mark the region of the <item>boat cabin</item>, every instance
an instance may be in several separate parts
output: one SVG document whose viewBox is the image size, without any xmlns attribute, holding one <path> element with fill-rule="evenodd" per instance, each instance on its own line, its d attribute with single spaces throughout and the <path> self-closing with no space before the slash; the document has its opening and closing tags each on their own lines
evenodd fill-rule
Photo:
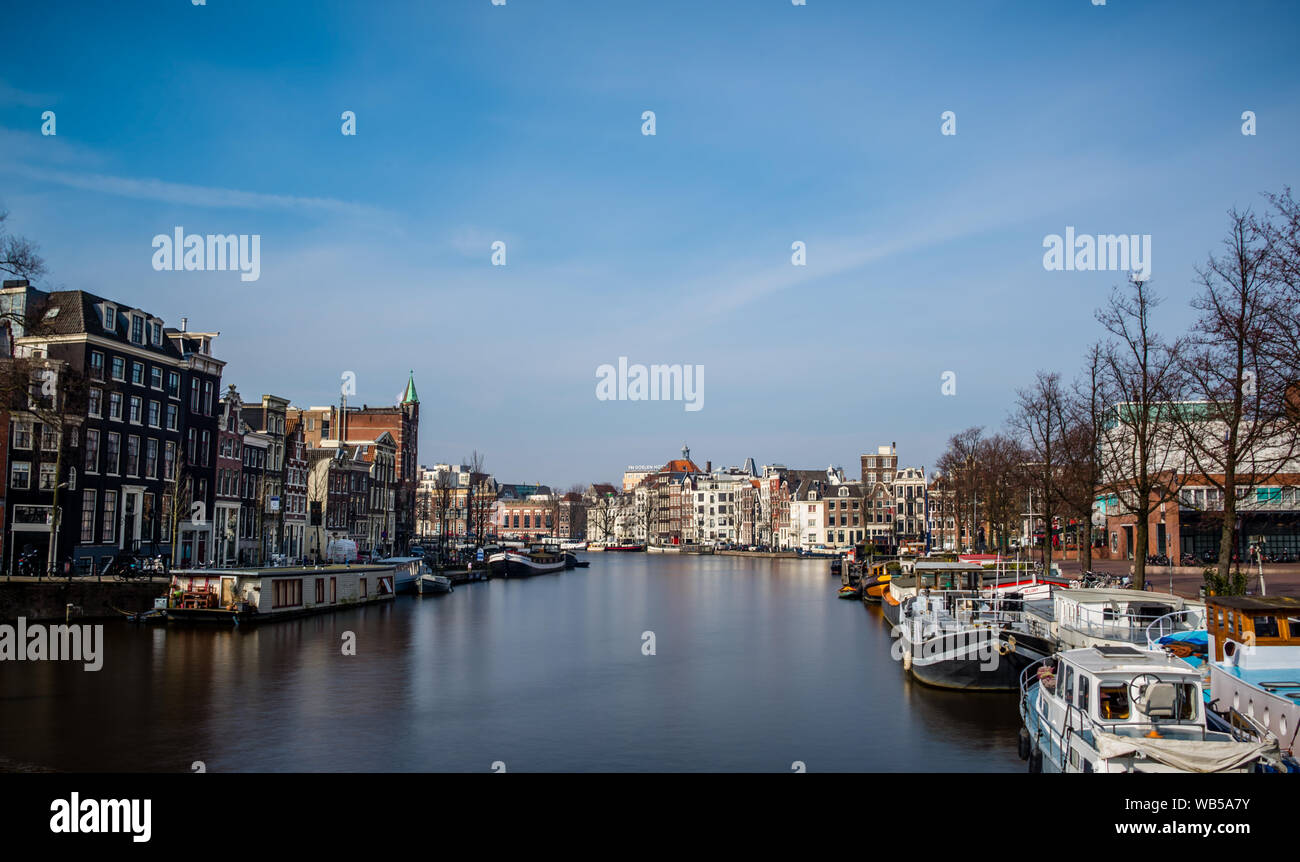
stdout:
<svg viewBox="0 0 1300 862">
<path fill-rule="evenodd" d="M 1066 651 L 1046 660 L 1036 674 L 1045 707 L 1045 717 L 1058 729 L 1064 727 L 1068 717 L 1074 719 L 1069 726 L 1079 729 L 1091 727 L 1119 735 L 1184 736 L 1189 732 L 1199 739 L 1205 727 L 1200 675 L 1190 666 L 1174 657 L 1125 645 L 1104 645 Z"/>
<path fill-rule="evenodd" d="M 238 623 L 249 620 L 269 620 L 333 610 L 392 599 L 396 588 L 394 566 L 363 566 L 334 565 L 319 567 L 173 570 L 168 595 L 159 600 L 171 621 Z"/>
<path fill-rule="evenodd" d="M 1300 721 L 1300 599 L 1283 596 L 1231 596 L 1208 599 L 1207 626 L 1212 704 L 1218 712 L 1236 712 L 1258 723 L 1281 740 L 1285 751 L 1293 753 Z"/>
<path fill-rule="evenodd" d="M 1129 644 L 1146 645 L 1150 627 L 1159 621 L 1164 634 L 1179 631 L 1201 629 L 1204 625 L 1204 607 L 1201 603 L 1166 593 L 1113 589 L 1057 589 L 1052 591 L 1050 601 L 1035 602 L 1026 609 L 1030 633 L 1040 637 L 1057 639 L 1066 650 L 1106 644 L 1120 645 Z"/>
<path fill-rule="evenodd" d="M 1282 651 L 1269 650 L 1266 655 L 1246 649 L 1241 657 L 1234 654 L 1242 647 L 1268 648 L 1273 647 L 1293 647 L 1287 667 L 1300 667 L 1300 599 L 1287 596 L 1233 596 L 1229 597 L 1212 597 L 1207 600 L 1208 611 L 1206 624 L 1214 660 L 1221 663 L 1261 665 L 1248 659 L 1262 655 L 1279 659 L 1283 657 Z"/>
</svg>

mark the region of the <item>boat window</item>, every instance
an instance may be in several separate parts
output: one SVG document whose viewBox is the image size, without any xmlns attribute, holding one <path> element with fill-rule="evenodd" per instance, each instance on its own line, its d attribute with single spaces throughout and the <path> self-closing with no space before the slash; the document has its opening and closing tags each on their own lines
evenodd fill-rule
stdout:
<svg viewBox="0 0 1300 862">
<path fill-rule="evenodd" d="M 1105 720 L 1127 720 L 1130 716 L 1130 707 L 1127 684 L 1122 683 L 1104 683 L 1099 686 L 1099 717 Z"/>
<path fill-rule="evenodd" d="M 1154 719 L 1191 720 L 1196 717 L 1196 708 L 1197 686 L 1187 683 L 1159 682 L 1147 686 L 1141 695 L 1140 708 L 1145 715 Z"/>
<path fill-rule="evenodd" d="M 1064 685 L 1062 689 L 1062 696 L 1067 703 L 1073 703 L 1074 699 L 1074 672 L 1072 667 L 1067 665 L 1065 669 L 1064 678 Z"/>
<path fill-rule="evenodd" d="M 1287 623 L 1288 635 L 1290 639 L 1300 638 L 1300 618 L 1294 617 L 1287 617 Z"/>
<path fill-rule="evenodd" d="M 1091 686 L 1091 679 L 1081 674 L 1078 680 L 1078 687 L 1079 691 L 1078 702 L 1078 708 L 1086 714 L 1089 710 L 1090 690 Z"/>
<path fill-rule="evenodd" d="M 1269 638 L 1275 638 L 1280 637 L 1280 629 L 1277 618 L 1270 615 L 1253 617 L 1254 629 L 1256 637 Z"/>
</svg>

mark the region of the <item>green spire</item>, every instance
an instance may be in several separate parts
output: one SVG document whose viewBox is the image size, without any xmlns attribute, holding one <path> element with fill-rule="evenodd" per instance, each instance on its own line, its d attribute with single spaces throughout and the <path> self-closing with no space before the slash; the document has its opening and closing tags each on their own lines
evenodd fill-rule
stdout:
<svg viewBox="0 0 1300 862">
<path fill-rule="evenodd" d="M 419 398 L 415 386 L 413 376 L 413 370 L 411 370 L 406 389 L 402 402 L 404 404 L 412 403 L 419 404 Z"/>
</svg>

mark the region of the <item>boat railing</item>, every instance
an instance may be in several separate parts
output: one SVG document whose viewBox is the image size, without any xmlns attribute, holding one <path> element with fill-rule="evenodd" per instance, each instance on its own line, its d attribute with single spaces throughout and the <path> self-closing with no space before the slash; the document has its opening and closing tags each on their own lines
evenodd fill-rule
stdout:
<svg viewBox="0 0 1300 862">
<path fill-rule="evenodd" d="M 1019 683 L 1020 691 L 1020 700 L 1022 709 L 1027 707 L 1028 696 L 1030 688 L 1042 681 L 1042 676 L 1039 672 L 1040 669 L 1047 667 L 1047 662 L 1055 662 L 1055 655 L 1049 655 L 1030 664 L 1022 670 Z"/>
<path fill-rule="evenodd" d="M 975 590 L 929 590 L 916 596 L 926 600 L 926 610 L 917 616 L 938 620 L 947 619 L 962 627 L 982 625 L 997 626 L 1022 622 L 1024 610 L 1023 600 L 988 594 Z"/>
<path fill-rule="evenodd" d="M 1228 712 L 1223 717 L 1224 723 L 1228 726 L 1228 731 L 1234 740 L 1242 742 L 1264 742 L 1271 738 L 1278 738 L 1259 721 L 1233 708 L 1229 708 Z"/>
<path fill-rule="evenodd" d="M 1200 610 L 1190 608 L 1165 614 L 1152 620 L 1146 627 L 1146 638 L 1148 649 L 1155 650 L 1159 649 L 1161 639 L 1177 632 L 1194 631 L 1205 627 L 1204 613 Z"/>
<path fill-rule="evenodd" d="M 1141 644 L 1147 641 L 1149 627 L 1159 620 L 1173 614 L 1151 615 L 1134 614 L 1122 611 L 1113 605 L 1099 608 L 1095 607 L 1078 606 L 1071 618 L 1063 619 L 1061 623 L 1089 636 L 1112 640 L 1120 640 L 1135 644 Z M 1199 613 L 1193 609 L 1183 609 L 1193 614 Z M 1180 630 L 1193 630 L 1191 626 Z"/>
</svg>

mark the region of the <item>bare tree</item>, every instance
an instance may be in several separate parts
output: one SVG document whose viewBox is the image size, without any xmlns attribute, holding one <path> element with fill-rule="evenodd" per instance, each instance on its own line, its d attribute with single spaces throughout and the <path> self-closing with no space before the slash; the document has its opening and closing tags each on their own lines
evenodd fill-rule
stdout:
<svg viewBox="0 0 1300 862">
<path fill-rule="evenodd" d="M 1102 352 L 1099 343 L 1090 347 L 1082 376 L 1074 382 L 1071 395 L 1066 399 L 1065 433 L 1061 441 L 1061 471 L 1053 490 L 1064 511 L 1074 516 L 1078 525 L 1077 538 L 1081 571 L 1090 571 L 1092 566 L 1092 517 L 1097 489 L 1101 482 L 1102 466 L 1098 442 L 1104 429 L 1107 407 L 1101 386 Z"/>
<path fill-rule="evenodd" d="M 1273 208 L 1267 217 L 1256 217 L 1252 224 L 1267 240 L 1268 254 L 1266 263 L 1267 277 L 1291 301 L 1279 309 L 1269 324 L 1274 334 L 1270 344 L 1278 351 L 1274 358 L 1283 369 L 1286 379 L 1286 408 L 1293 435 L 1300 427 L 1300 313 L 1296 313 L 1300 306 L 1300 202 L 1295 201 L 1290 187 L 1285 187 L 1281 193 L 1266 196 Z"/>
<path fill-rule="evenodd" d="M 1146 282 L 1134 280 L 1125 291 L 1117 288 L 1096 315 L 1110 337 L 1101 350 L 1100 381 L 1111 407 L 1107 419 L 1107 427 L 1100 439 L 1104 467 L 1101 486 L 1116 500 L 1121 511 L 1135 518 L 1133 586 L 1144 590 L 1151 517 L 1177 493 L 1173 478 L 1177 441 L 1171 420 L 1178 407 L 1171 401 L 1179 390 L 1178 374 L 1180 341 L 1167 342 L 1156 332 L 1151 317 L 1160 300 Z"/>
<path fill-rule="evenodd" d="M 599 541 L 608 543 L 613 540 L 617 524 L 617 517 L 619 509 L 618 498 L 616 494 L 608 494 L 602 493 L 593 485 L 588 493 L 591 499 L 588 517 L 594 528 L 592 532 L 598 535 Z"/>
<path fill-rule="evenodd" d="M 1276 320 L 1289 312 L 1288 299 L 1269 269 L 1270 243 L 1255 218 L 1232 209 L 1223 254 L 1211 257 L 1197 272 L 1201 291 L 1191 304 L 1200 313 L 1182 356 L 1182 371 L 1192 403 L 1173 413 L 1183 447 L 1200 477 L 1223 494 L 1218 576 L 1227 578 L 1238 539 L 1238 491 L 1266 482 L 1290 461 L 1296 447 L 1295 437 L 1282 427 L 1288 377 L 1281 356 L 1287 345 L 1277 342 Z"/>
<path fill-rule="evenodd" d="M 1026 459 L 1025 451 L 1014 438 L 999 432 L 982 441 L 976 456 L 977 474 L 983 490 L 981 496 L 984 501 L 985 519 L 994 535 L 989 540 L 1003 553 L 1007 553 L 1009 536 L 1018 529 L 1020 521 L 1018 501 L 1026 484 L 1024 466 Z"/>
<path fill-rule="evenodd" d="M 0 388 L 12 419 L 30 422 L 34 451 L 39 450 L 42 465 L 54 456 L 53 475 L 46 485 L 43 474 L 36 478 L 36 490 L 51 492 L 50 529 L 44 572 L 56 566 L 58 537 L 62 523 L 61 491 L 70 487 L 74 466 L 68 463 L 75 447 L 73 443 L 83 422 L 87 392 L 84 377 L 62 360 L 34 356 L 3 360 L 3 377 L 0 381 Z"/>
<path fill-rule="evenodd" d="M 17 279 L 26 279 L 34 283 L 46 274 L 46 266 L 38 251 L 39 245 L 25 238 L 11 234 L 7 229 L 5 223 L 9 215 L 8 211 L 0 211 L 0 271 Z"/>
<path fill-rule="evenodd" d="M 1045 540 L 1042 552 L 1044 571 L 1051 570 L 1053 525 L 1064 458 L 1065 439 L 1068 434 L 1067 417 L 1069 413 L 1068 396 L 1062 387 L 1059 373 L 1039 371 L 1032 387 L 1018 391 L 1017 406 L 1010 423 L 1018 435 L 1027 455 L 1026 476 L 1039 501 L 1045 526 Z"/>
<path fill-rule="evenodd" d="M 971 551 L 976 549 L 978 501 L 980 480 L 976 468 L 983 431 L 982 427 L 971 427 L 950 437 L 946 450 L 940 457 L 936 466 L 946 476 L 953 495 L 954 512 L 957 525 L 967 524 L 967 537 Z"/>
</svg>

